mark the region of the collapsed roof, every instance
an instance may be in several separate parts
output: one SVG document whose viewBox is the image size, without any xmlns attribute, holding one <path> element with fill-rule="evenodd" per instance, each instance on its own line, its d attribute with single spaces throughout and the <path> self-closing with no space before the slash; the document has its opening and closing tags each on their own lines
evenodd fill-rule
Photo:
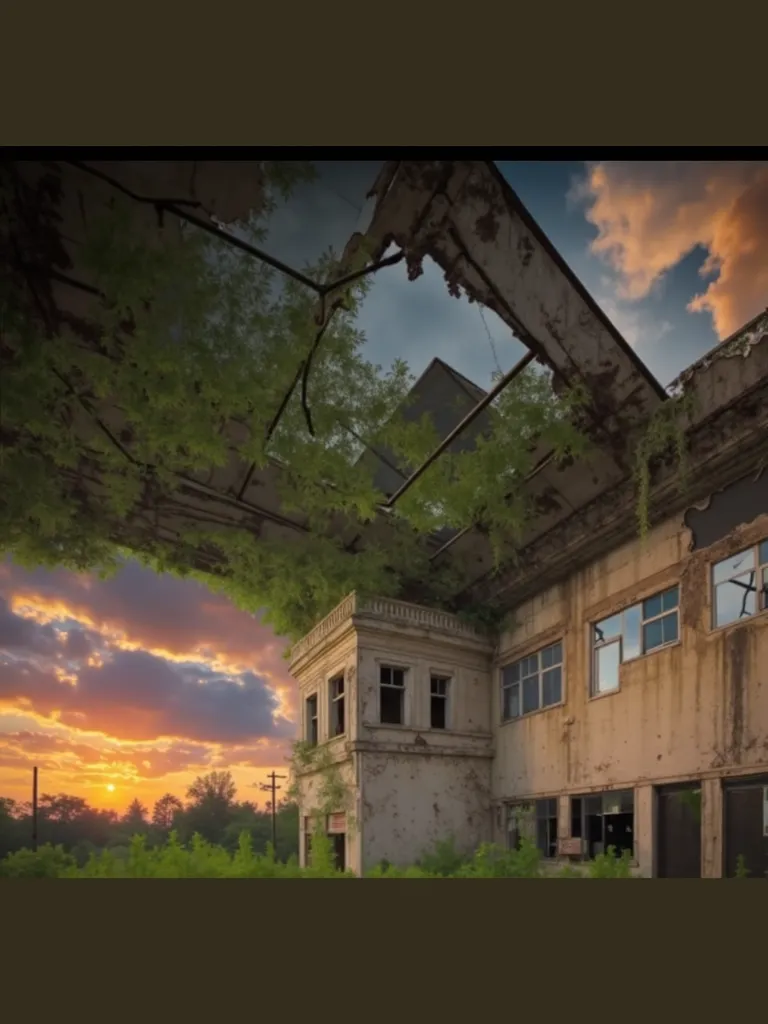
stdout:
<svg viewBox="0 0 768 1024">
<path fill-rule="evenodd" d="M 367 269 L 403 258 L 413 280 L 427 256 L 443 269 L 448 287 L 493 310 L 525 345 L 529 353 L 487 393 L 440 360 L 434 360 L 413 388 L 408 415 L 429 414 L 443 439 L 423 467 L 398 468 L 385 452 L 366 451 L 362 459 L 375 461 L 375 480 L 387 497 L 384 511 L 391 509 L 429 464 L 446 450 L 465 449 L 484 428 L 489 403 L 533 360 L 551 370 L 555 388 L 578 385 L 586 397 L 583 426 L 593 443 L 592 454 L 578 462 L 555 464 L 550 451 L 540 445 L 526 484 L 537 512 L 528 524 L 514 563 L 497 574 L 487 537 L 471 522 L 459 531 L 443 531 L 429 539 L 434 563 L 457 558 L 467 569 L 454 601 L 512 601 L 590 555 L 596 545 L 620 540 L 634 524 L 631 508 L 633 454 L 642 430 L 668 396 L 582 286 L 493 164 L 479 161 L 397 161 L 386 164 L 372 190 L 375 202 L 370 225 L 350 240 L 342 260 L 342 279 L 364 250 Z M 58 180 L 60 221 L 45 258 L 57 323 L 85 324 L 94 286 L 83 275 L 78 255 L 82 226 L 91 211 L 117 190 L 134 198 L 150 246 L 161 227 L 165 240 L 186 221 L 245 247 L 221 225 L 258 208 L 263 200 L 263 170 L 260 162 L 146 162 L 20 164 L 23 179 L 32 187 L 50 173 Z M 286 539 L 310 529 L 304 516 L 282 509 L 276 484 L 282 469 L 275 461 L 260 469 L 238 455 L 247 428 L 232 421 L 227 428 L 232 453 L 227 465 L 184 476 L 172 496 L 147 493 L 132 515 L 115 526 L 115 540 L 139 549 L 152 536 L 178 544 L 184 526 L 203 515 L 221 528 Z M 710 489 L 766 447 L 768 402 L 754 404 L 768 386 L 767 318 L 754 320 L 727 346 L 694 366 L 680 382 L 700 399 L 690 424 L 694 457 L 702 461 L 695 485 Z M 352 537 L 340 519 L 336 528 L 351 551 L 373 541 L 386 544 L 388 521 L 384 513 Z M 94 417 L 118 436 L 122 417 L 116 404 L 105 400 L 76 426 L 86 438 Z M 72 486 L 98 487 L 98 464 L 86 455 L 70 473 Z M 723 369 L 722 360 L 749 335 L 749 357 L 737 370 Z M 653 509 L 669 507 L 675 490 L 660 468 Z M 323 318 L 333 315 L 332 286 L 309 283 L 323 299 Z M 189 553 L 197 567 L 216 572 L 210 553 L 202 549 Z M 251 254 L 301 278 L 266 254 L 250 247 Z M 297 352 L 297 382 L 308 354 Z M 384 256 L 394 243 L 400 252 L 392 259 Z"/>
</svg>

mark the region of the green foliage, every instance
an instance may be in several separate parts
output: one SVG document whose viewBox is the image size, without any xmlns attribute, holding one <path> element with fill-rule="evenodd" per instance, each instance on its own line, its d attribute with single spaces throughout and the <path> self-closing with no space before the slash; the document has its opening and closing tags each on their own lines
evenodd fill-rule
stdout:
<svg viewBox="0 0 768 1024">
<path fill-rule="evenodd" d="M 49 878 L 65 876 L 68 871 L 75 869 L 75 859 L 70 855 L 66 853 L 62 846 L 43 845 L 37 852 L 27 849 L 22 849 L 7 855 L 0 863 L 0 877 L 15 878 L 31 877 L 40 878 L 44 877 Z"/>
<path fill-rule="evenodd" d="M 38 816 L 38 838 L 42 848 L 62 848 L 81 868 L 93 854 L 99 856 L 106 849 L 113 859 L 128 860 L 135 836 L 141 836 L 149 849 L 160 846 L 175 832 L 182 843 L 190 842 L 195 834 L 233 854 L 241 838 L 244 833 L 258 855 L 265 852 L 272 836 L 272 809 L 258 809 L 249 801 L 239 802 L 231 773 L 219 771 L 197 778 L 189 788 L 186 805 L 169 793 L 157 800 L 150 820 L 146 808 L 136 799 L 123 815 L 118 817 L 117 812 L 93 809 L 84 799 L 63 794 L 40 796 Z M 0 858 L 24 849 L 30 841 L 32 833 L 31 806 L 0 797 Z M 278 803 L 275 814 L 277 857 L 284 862 L 298 853 L 298 808 L 293 802 Z"/>
<path fill-rule="evenodd" d="M 621 857 L 617 857 L 615 847 L 609 846 L 607 851 L 595 857 L 589 864 L 589 878 L 632 878 L 631 865 L 631 853 L 626 849 L 622 851 Z"/>
<path fill-rule="evenodd" d="M 684 391 L 662 404 L 650 420 L 636 448 L 635 461 L 635 476 L 637 491 L 637 502 L 636 507 L 639 534 L 642 539 L 646 537 L 649 526 L 649 505 L 652 469 L 654 461 L 671 455 L 676 460 L 680 490 L 684 491 L 688 480 L 688 453 L 686 427 L 693 410 L 693 400 L 690 394 Z"/>
<path fill-rule="evenodd" d="M 399 411 L 413 380 L 406 364 L 397 360 L 386 372 L 364 358 L 356 316 L 372 281 L 364 278 L 328 300 L 343 299 L 312 360 L 308 396 L 315 436 L 308 431 L 299 393 L 293 394 L 269 443 L 266 432 L 317 334 L 315 293 L 205 233 L 173 221 L 149 237 L 132 200 L 115 192 L 113 205 L 84 222 L 79 269 L 104 298 L 82 293 L 83 319 L 56 320 L 45 280 L 29 277 L 23 260 L 10 259 L 0 284 L 0 317 L 4 396 L 0 472 L 0 548 L 25 567 L 44 565 L 110 573 L 131 550 L 153 568 L 201 578 L 248 610 L 262 609 L 277 632 L 296 639 L 352 589 L 363 595 L 396 596 L 428 578 L 436 604 L 446 599 L 453 570 L 430 571 L 425 538 L 438 527 L 482 523 L 498 562 L 512 554 L 531 509 L 523 484 L 533 464 L 533 442 L 539 437 L 561 456 L 577 456 L 585 446 L 572 421 L 582 399 L 577 394 L 553 395 L 546 372 L 527 370 L 491 405 L 489 433 L 471 454 L 446 454 L 434 463 L 391 514 L 386 540 L 350 555 L 337 537 L 341 525 L 348 539 L 377 516 L 384 496 L 374 488 L 371 459 L 359 461 L 360 439 L 390 452 L 402 466 L 417 466 L 439 440 L 430 421 L 407 423 Z M 309 531 L 279 538 L 224 527 L 204 514 L 186 521 L 172 547 L 139 515 L 143 499 L 178 508 L 180 489 L 191 476 L 229 463 L 233 444 L 240 458 L 262 469 L 278 465 L 277 486 L 283 509 L 308 516 Z M 33 238 L 47 240 L 49 264 L 57 265 L 58 182 L 53 172 L 34 193 L 25 186 L 11 161 L 0 172 L 0 251 L 10 254 Z M 237 230 L 256 244 L 264 243 L 270 215 L 311 168 L 288 164 L 266 164 L 263 208 Z M 305 271 L 318 280 L 332 280 L 340 266 L 331 251 Z M 113 405 L 108 428 L 98 414 Z M 243 435 L 234 441 L 232 423 Z"/>
<path fill-rule="evenodd" d="M 313 745 L 305 741 L 297 741 L 294 745 L 290 761 L 291 781 L 288 790 L 288 797 L 293 802 L 301 802 L 302 777 L 312 775 L 320 779 L 312 795 L 310 816 L 313 820 L 312 853 L 314 862 L 319 836 L 325 841 L 325 820 L 328 815 L 342 812 L 346 814 L 347 835 L 357 828 L 353 813 L 354 805 L 353 793 L 345 781 L 335 757 L 333 743 Z"/>
<path fill-rule="evenodd" d="M 736 867 L 735 878 L 748 878 L 751 872 L 747 867 L 745 858 L 743 854 L 739 854 L 737 858 L 737 863 Z"/>
</svg>

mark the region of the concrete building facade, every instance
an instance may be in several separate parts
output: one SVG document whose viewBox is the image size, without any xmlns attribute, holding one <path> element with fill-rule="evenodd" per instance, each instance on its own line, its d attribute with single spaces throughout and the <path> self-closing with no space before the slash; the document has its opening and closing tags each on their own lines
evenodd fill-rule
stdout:
<svg viewBox="0 0 768 1024">
<path fill-rule="evenodd" d="M 507 593 L 508 626 L 492 640 L 446 612 L 393 600 L 359 600 L 353 593 L 295 646 L 291 670 L 300 684 L 304 738 L 327 748 L 348 786 L 350 801 L 346 808 L 324 808 L 340 861 L 359 874 L 381 861 L 410 865 L 438 840 L 450 837 L 466 853 L 488 841 L 513 845 L 527 828 L 547 862 L 582 861 L 612 847 L 629 850 L 635 872 L 645 877 L 714 877 L 768 874 L 768 470 L 765 466 L 768 417 L 760 399 L 768 382 L 768 335 L 753 353 L 694 369 L 689 379 L 710 402 L 699 411 L 697 503 L 667 495 L 666 515 L 657 499 L 651 528 L 643 539 L 632 522 L 619 532 L 606 511 L 588 537 L 558 529 L 551 561 Z M 308 830 L 316 804 L 317 774 L 310 769 L 300 775 L 302 821 Z M 342 692 L 343 720 L 334 707 Z"/>
</svg>

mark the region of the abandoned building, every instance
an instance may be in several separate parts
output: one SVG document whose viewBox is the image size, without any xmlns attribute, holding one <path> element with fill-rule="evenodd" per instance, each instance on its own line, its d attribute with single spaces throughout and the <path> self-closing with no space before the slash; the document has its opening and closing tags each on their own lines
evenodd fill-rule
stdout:
<svg viewBox="0 0 768 1024">
<path fill-rule="evenodd" d="M 333 766 L 343 785 L 331 787 L 317 758 L 299 772 L 304 860 L 316 818 L 331 837 L 338 862 L 359 872 L 381 861 L 413 864 L 434 841 L 450 837 L 466 852 L 486 841 L 515 845 L 524 831 L 531 833 L 547 863 L 592 857 L 610 847 L 629 851 L 637 872 L 647 876 L 764 876 L 768 869 L 768 318 L 764 313 L 681 374 L 688 471 L 685 487 L 674 461 L 660 456 L 648 468 L 644 535 L 638 528 L 637 445 L 670 398 L 574 275 L 491 160 L 386 160 L 371 190 L 363 226 L 349 238 L 332 281 L 314 281 L 221 227 L 264 207 L 263 169 L 259 161 L 19 161 L 12 171 L 26 186 L 18 190 L 8 276 L 29 320 L 50 335 L 65 326 L 100 357 L 102 285 L 86 258 L 89 225 L 121 196 L 135 203 L 133 230 L 150 245 L 172 254 L 188 228 L 209 233 L 299 282 L 316 296 L 310 351 L 301 350 L 265 433 L 269 440 L 290 400 L 307 389 L 310 363 L 350 281 L 402 261 L 413 281 L 428 257 L 445 274 L 447 289 L 495 312 L 528 352 L 486 392 L 437 359 L 412 390 L 409 416 L 429 414 L 442 440 L 423 465 L 411 470 L 368 448 L 383 505 L 366 521 L 338 515 L 326 527 L 341 557 L 353 558 L 368 545 L 386 551 L 394 505 L 442 452 L 470 450 L 496 397 L 534 360 L 550 373 L 554 388 L 581 392 L 580 418 L 590 452 L 563 463 L 544 441 L 533 446 L 524 488 L 533 513 L 515 541 L 515 558 L 497 567 L 492 547 L 477 521 L 426 537 L 430 564 L 462 567 L 458 591 L 440 608 L 426 587 L 399 600 L 349 595 L 293 647 L 291 666 L 300 688 L 303 738 Z M 66 428 L 79 440 L 78 459 L 57 468 L 62 491 L 109 521 L 110 537 L 133 551 L 171 550 L 174 564 L 217 576 L 230 566 L 221 549 L 196 535 L 202 521 L 223 532 L 290 546 L 310 531 L 310 516 L 280 495 L 288 465 L 275 459 L 254 460 L 252 431 L 243 417 L 214 423 L 228 446 L 227 458 L 207 467 L 172 462 L 156 475 L 119 395 L 93 388 L 86 405 L 73 387 Z M 141 478 L 134 502 L 119 517 L 104 511 L 105 435 Z M 467 608 L 506 614 L 505 626 L 491 635 L 468 623 Z M 308 432 L 314 437 L 308 405 L 301 394 Z"/>
<path fill-rule="evenodd" d="M 694 479 L 687 496 L 658 484 L 650 499 L 657 512 L 647 536 L 640 538 L 632 504 L 632 480 L 607 484 L 582 505 L 576 476 L 558 486 L 571 512 L 553 527 L 540 521 L 515 571 L 480 580 L 474 592 L 502 598 L 511 624 L 492 640 L 456 614 L 389 599 L 360 600 L 352 593 L 293 648 L 292 672 L 300 684 L 303 737 L 311 744 L 325 745 L 348 794 L 348 802 L 323 818 L 339 863 L 359 873 L 382 861 L 410 865 L 437 841 L 450 837 L 466 853 L 488 841 L 514 846 L 526 829 L 548 864 L 582 861 L 610 848 L 629 851 L 636 874 L 649 877 L 764 876 L 768 871 L 768 468 L 768 336 L 765 316 L 687 370 L 679 384 L 697 399 L 689 439 Z M 311 768 L 301 774 L 302 858 L 307 858 L 320 778 Z M 443 364 L 434 363 L 419 384 L 445 401 L 449 378 L 460 391 L 464 384 Z"/>
</svg>

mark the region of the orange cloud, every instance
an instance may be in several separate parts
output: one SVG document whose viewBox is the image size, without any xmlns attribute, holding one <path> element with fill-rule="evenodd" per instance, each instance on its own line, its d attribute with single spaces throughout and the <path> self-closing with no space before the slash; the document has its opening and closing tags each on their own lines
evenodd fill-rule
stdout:
<svg viewBox="0 0 768 1024">
<path fill-rule="evenodd" d="M 700 245 L 709 252 L 700 272 L 703 278 L 715 277 L 686 307 L 692 312 L 711 312 L 716 333 L 722 339 L 734 332 L 768 305 L 768 163 L 727 162 L 603 163 L 591 167 L 586 180 L 575 189 L 575 196 L 588 201 L 587 217 L 598 229 L 598 235 L 590 247 L 620 274 L 620 297 L 635 300 L 644 298 L 664 274 Z"/>
</svg>

